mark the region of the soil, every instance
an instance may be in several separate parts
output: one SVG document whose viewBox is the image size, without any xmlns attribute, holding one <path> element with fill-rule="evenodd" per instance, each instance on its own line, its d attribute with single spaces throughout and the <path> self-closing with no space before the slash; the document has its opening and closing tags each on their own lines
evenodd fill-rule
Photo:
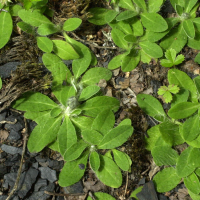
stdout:
<svg viewBox="0 0 200 200">
<path fill-rule="evenodd" d="M 187 190 L 182 182 L 176 188 L 169 192 L 162 194 L 156 194 L 155 189 L 152 185 L 151 181 L 154 174 L 161 170 L 157 167 L 153 161 L 151 155 L 145 148 L 145 144 L 144 139 L 149 128 L 157 124 L 155 120 L 147 115 L 137 106 L 136 95 L 140 93 L 150 94 L 159 99 L 166 111 L 169 109 L 169 105 L 164 103 L 161 97 L 157 95 L 158 88 L 163 85 L 168 85 L 167 76 L 168 69 L 161 66 L 153 60 L 148 64 L 139 63 L 138 67 L 130 72 L 124 73 L 119 69 L 114 70 L 112 79 L 108 82 L 100 81 L 99 85 L 103 88 L 105 95 L 114 97 L 120 100 L 120 110 L 115 114 L 117 123 L 126 118 L 131 118 L 134 129 L 134 133 L 124 145 L 119 148 L 130 156 L 133 162 L 132 166 L 131 173 L 123 173 L 123 183 L 121 187 L 117 189 L 110 188 L 101 183 L 89 167 L 81 181 L 70 187 L 62 188 L 57 184 L 58 175 L 63 166 L 64 162 L 60 154 L 51 150 L 46 147 L 41 153 L 33 154 L 26 149 L 20 182 L 23 187 L 13 195 L 13 199 L 71 199 L 81 200 L 86 199 L 86 193 L 100 191 L 105 192 L 110 194 L 118 200 L 130 199 L 129 196 L 138 186 L 145 185 L 141 200 L 190 200 Z M 12 109 L 9 105 L 25 91 L 31 90 L 38 91 L 51 96 L 51 91 L 35 87 L 35 82 L 43 84 L 38 80 L 46 73 L 43 66 L 37 65 L 37 73 L 40 73 L 39 78 L 32 76 L 27 76 L 26 70 L 19 70 L 18 65 L 23 66 L 25 62 L 36 63 L 41 62 L 42 52 L 38 49 L 34 37 L 16 30 L 8 44 L 4 48 L 0 50 L 0 75 L 3 79 L 3 87 L 0 93 L 0 97 L 1 103 L 4 96 L 4 107 L 0 108 L 0 196 L 0 200 L 5 199 L 10 192 L 14 184 L 19 167 L 21 158 L 25 127 L 23 114 Z M 71 0 L 64 1 L 50 0 L 49 5 L 51 9 L 55 10 L 55 17 L 52 22 L 56 23 L 70 17 L 79 17 L 83 19 L 83 23 L 79 29 L 74 32 L 71 36 L 89 47 L 97 57 L 98 61 L 98 66 L 106 67 L 111 59 L 120 53 L 118 48 L 99 48 L 95 44 L 101 47 L 115 47 L 113 42 L 108 36 L 111 30 L 108 26 L 96 26 L 91 24 L 86 21 L 88 8 L 99 6 L 106 7 L 110 5 L 102 0 L 95 1 L 89 0 L 78 3 Z M 198 51 L 185 47 L 181 52 L 185 57 L 185 62 L 177 67 L 192 77 L 200 74 L 199 66 L 193 61 Z M 36 125 L 35 122 L 28 120 L 28 132 L 30 133 Z M 164 16 L 169 14 L 165 7 L 162 11 Z M 63 196 L 59 196 L 55 194 L 68 194 L 68 193 L 76 195 Z M 54 195 L 45 194 L 44 191 L 48 191 L 54 193 Z M 16 76 L 21 77 L 20 81 L 16 82 Z M 70 61 L 68 65 L 70 68 Z"/>
</svg>

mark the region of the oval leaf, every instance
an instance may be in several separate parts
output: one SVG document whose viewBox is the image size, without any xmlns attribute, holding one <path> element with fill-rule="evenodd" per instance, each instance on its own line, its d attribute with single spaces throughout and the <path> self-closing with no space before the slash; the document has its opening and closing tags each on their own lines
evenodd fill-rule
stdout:
<svg viewBox="0 0 200 200">
<path fill-rule="evenodd" d="M 93 171 L 97 171 L 99 169 L 100 165 L 100 160 L 99 155 L 96 151 L 92 151 L 94 152 L 91 152 L 89 159 L 90 164 Z"/>
<path fill-rule="evenodd" d="M 73 31 L 79 27 L 81 25 L 82 21 L 80 18 L 68 18 L 70 19 L 66 20 L 63 26 L 63 30 L 68 31 Z"/>
<path fill-rule="evenodd" d="M 186 34 L 189 38 L 194 38 L 195 36 L 195 30 L 193 22 L 190 20 L 184 20 L 183 23 L 183 28 Z"/>
<path fill-rule="evenodd" d="M 79 98 L 79 101 L 84 101 L 88 99 L 97 93 L 100 89 L 100 87 L 95 85 L 90 85 L 92 86 L 88 86 L 82 90 L 81 94 Z"/>
<path fill-rule="evenodd" d="M 192 192 L 195 194 L 199 194 L 200 192 L 200 183 L 198 178 L 194 172 L 188 176 L 184 178 L 184 183 L 187 188 Z"/>
<path fill-rule="evenodd" d="M 133 17 L 139 14 L 130 10 L 127 10 L 122 12 L 116 17 L 117 22 L 118 21 L 120 21 L 128 19 Z"/>
<path fill-rule="evenodd" d="M 99 144 L 99 143 L 103 138 L 103 136 L 97 131 L 89 129 L 86 129 L 82 131 L 81 134 L 81 135 L 85 141 L 91 144 L 95 145 Z"/>
<path fill-rule="evenodd" d="M 45 52 L 50 53 L 53 49 L 53 43 L 49 38 L 45 37 L 39 37 L 35 38 L 37 39 L 37 44 L 40 49 Z"/>
<path fill-rule="evenodd" d="M 37 32 L 38 34 L 44 36 L 48 35 L 53 34 L 60 31 L 61 28 L 60 27 L 53 24 L 42 24 L 38 27 Z"/>
</svg>

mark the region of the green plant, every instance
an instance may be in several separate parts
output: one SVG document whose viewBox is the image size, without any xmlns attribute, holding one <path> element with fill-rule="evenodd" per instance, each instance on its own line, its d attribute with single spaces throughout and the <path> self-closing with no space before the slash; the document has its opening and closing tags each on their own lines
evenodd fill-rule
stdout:
<svg viewBox="0 0 200 200">
<path fill-rule="evenodd" d="M 186 44 L 190 47 L 194 49 L 199 49 L 200 25 L 200 17 L 196 18 L 196 11 L 200 4 L 199 4 L 198 0 L 186 1 L 188 0 L 179 1 L 181 0 L 171 0 L 171 3 L 175 10 L 177 14 L 177 16 L 175 17 L 169 18 L 165 20 L 172 20 L 170 21 L 174 23 L 170 26 L 170 28 L 166 33 L 160 44 L 161 47 L 166 50 L 170 48 L 171 48 L 175 49 L 177 53 L 181 51 L 181 50 Z"/>
<path fill-rule="evenodd" d="M 170 67 L 181 64 L 184 60 L 185 56 L 184 58 L 184 55 L 181 54 L 176 57 L 176 51 L 173 49 L 168 49 L 165 53 L 165 57 L 168 59 L 162 59 L 160 60 L 160 64 L 165 67 Z"/>
<path fill-rule="evenodd" d="M 194 61 L 198 63 L 199 65 L 200 63 L 200 54 L 199 52 L 196 56 Z"/>
<path fill-rule="evenodd" d="M 179 88 L 175 85 L 169 85 L 168 87 L 166 86 L 162 86 L 159 88 L 157 93 L 159 94 L 157 95 L 162 95 L 162 96 L 164 99 L 166 103 L 170 103 L 172 100 L 172 94 L 170 93 L 177 94 L 179 92 Z"/>
<path fill-rule="evenodd" d="M 95 192 L 94 195 L 95 199 L 98 200 L 115 200 L 115 198 L 108 194 L 101 192 Z M 89 196 L 87 199 L 88 200 L 92 200 L 92 197 Z"/>
<path fill-rule="evenodd" d="M 198 158 L 200 155 L 200 144 L 199 113 L 200 103 L 199 104 L 200 75 L 191 80 L 187 74 L 176 69 L 172 69 L 168 71 L 168 80 L 170 84 L 175 84 L 181 88 L 180 93 L 174 95 L 172 103 L 167 116 L 160 103 L 157 99 L 149 95 L 143 94 L 138 94 L 137 99 L 138 105 L 149 115 L 161 123 L 151 128 L 147 132 L 149 137 L 146 140 L 146 149 L 150 151 L 157 166 L 161 166 L 163 165 L 168 166 L 154 176 L 153 180 L 156 186 L 158 192 L 166 192 L 174 188 L 180 181 L 183 178 L 185 185 L 188 189 L 189 193 L 194 200 L 199 199 L 200 193 L 199 171 L 200 165 Z M 184 143 L 187 143 L 188 147 L 184 151 L 180 152 L 177 151 L 178 146 Z M 184 121 L 180 121 L 179 119 L 185 119 Z"/>
<path fill-rule="evenodd" d="M 0 90 L 2 87 L 2 80 L 0 76 Z"/>
</svg>

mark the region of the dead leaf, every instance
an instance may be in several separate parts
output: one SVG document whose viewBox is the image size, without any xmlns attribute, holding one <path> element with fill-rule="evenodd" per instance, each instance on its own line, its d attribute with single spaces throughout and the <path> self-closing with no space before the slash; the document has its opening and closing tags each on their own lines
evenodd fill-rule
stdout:
<svg viewBox="0 0 200 200">
<path fill-rule="evenodd" d="M 0 130 L 0 141 L 3 142 L 7 139 L 9 135 L 8 131 L 4 130 Z"/>
<path fill-rule="evenodd" d="M 161 171 L 160 170 L 160 167 L 156 165 L 154 161 L 153 160 L 152 158 L 151 165 L 151 170 L 149 172 L 149 177 L 151 181 L 153 177 L 157 172 Z"/>
</svg>

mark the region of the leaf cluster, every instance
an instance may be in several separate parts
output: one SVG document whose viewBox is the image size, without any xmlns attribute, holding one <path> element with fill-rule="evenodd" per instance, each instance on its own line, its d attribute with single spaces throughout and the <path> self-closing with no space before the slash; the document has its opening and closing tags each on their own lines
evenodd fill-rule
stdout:
<svg viewBox="0 0 200 200">
<path fill-rule="evenodd" d="M 200 81 L 200 76 L 198 76 L 192 80 L 186 73 L 176 69 L 172 69 L 168 71 L 168 80 L 171 85 L 177 85 L 180 89 L 179 93 L 174 94 L 170 109 L 167 114 L 166 114 L 158 100 L 150 95 L 140 94 L 137 97 L 138 104 L 146 113 L 161 123 L 151 128 L 147 132 L 149 137 L 146 140 L 146 148 L 150 150 L 156 165 L 161 166 L 165 165 L 169 167 L 163 169 L 162 171 L 156 174 L 153 180 L 156 186 L 158 192 L 167 192 L 174 188 L 180 181 L 183 178 L 185 186 L 187 187 L 190 195 L 193 199 L 198 199 L 200 195 L 200 183 L 199 181 L 200 175 L 199 171 L 200 167 L 200 161 L 197 159 L 200 155 L 200 128 L 199 111 L 200 105 L 199 101 Z M 187 143 L 188 147 L 179 154 L 176 150 L 176 146 L 183 144 L 183 143 Z M 185 119 L 181 121 L 178 119 Z"/>
</svg>

